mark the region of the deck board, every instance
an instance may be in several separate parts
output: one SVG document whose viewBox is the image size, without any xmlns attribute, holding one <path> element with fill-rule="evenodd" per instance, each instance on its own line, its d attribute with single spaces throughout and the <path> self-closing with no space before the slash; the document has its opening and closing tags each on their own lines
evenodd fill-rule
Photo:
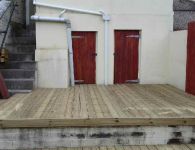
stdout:
<svg viewBox="0 0 195 150">
<path fill-rule="evenodd" d="M 107 86 L 101 85 L 78 85 L 65 89 L 35 89 L 32 93 L 26 94 L 19 94 L 12 97 L 8 100 L 0 101 L 0 127 L 48 127 L 71 126 L 119 126 L 124 125 L 128 126 L 135 125 L 195 125 L 195 96 L 189 95 L 169 85 L 150 85 L 128 84 L 121 85 L 111 85 Z"/>
</svg>

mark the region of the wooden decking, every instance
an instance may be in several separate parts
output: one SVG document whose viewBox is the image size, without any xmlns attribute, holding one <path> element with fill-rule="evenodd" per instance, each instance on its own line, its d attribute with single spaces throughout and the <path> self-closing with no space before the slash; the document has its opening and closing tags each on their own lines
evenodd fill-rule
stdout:
<svg viewBox="0 0 195 150">
<path fill-rule="evenodd" d="M 147 85 L 125 84 L 123 85 L 116 85 L 104 86 L 98 85 L 79 85 L 66 89 L 37 89 L 29 94 L 19 94 L 12 97 L 8 100 L 0 101 L 0 128 L 19 127 L 52 127 L 83 126 L 123 126 L 146 125 L 195 125 L 195 97 L 187 94 L 169 85 Z"/>
<path fill-rule="evenodd" d="M 129 146 L 113 147 L 97 147 L 89 148 L 91 147 L 85 148 L 66 148 L 50 149 L 51 150 L 195 150 L 195 145 L 159 145 L 155 146 Z M 42 150 L 50 150 L 48 149 L 39 149 Z"/>
</svg>

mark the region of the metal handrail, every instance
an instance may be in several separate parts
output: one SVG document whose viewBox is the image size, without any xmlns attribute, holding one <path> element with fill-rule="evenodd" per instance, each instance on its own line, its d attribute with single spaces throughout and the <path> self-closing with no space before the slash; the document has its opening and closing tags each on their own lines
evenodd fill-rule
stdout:
<svg viewBox="0 0 195 150">
<path fill-rule="evenodd" d="M 5 30 L 1 31 L 0 30 L 0 34 L 4 34 L 0 47 L 0 52 L 4 46 L 8 31 L 11 23 L 12 17 L 14 13 L 15 8 L 17 5 L 16 1 L 14 0 L 12 0 L 6 9 L 1 16 L 0 19 L 0 21 L 9 9 L 10 8 L 11 8 L 10 15 L 8 18 L 9 19 Z"/>
</svg>

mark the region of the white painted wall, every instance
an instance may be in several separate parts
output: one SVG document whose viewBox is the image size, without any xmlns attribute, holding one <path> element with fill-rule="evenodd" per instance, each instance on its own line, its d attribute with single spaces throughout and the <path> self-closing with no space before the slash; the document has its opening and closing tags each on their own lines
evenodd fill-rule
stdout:
<svg viewBox="0 0 195 150">
<path fill-rule="evenodd" d="M 66 40 L 65 24 L 51 23 L 37 23 L 36 26 L 37 26 L 36 31 L 41 36 L 37 36 L 36 40 L 37 42 L 37 49 L 35 55 L 35 61 L 38 62 L 37 65 L 38 70 L 37 71 L 37 77 L 36 81 L 38 87 L 47 88 L 64 88 L 68 87 L 69 83 L 69 78 L 68 71 L 69 73 L 68 64 L 68 53 L 67 49 Z M 51 28 L 55 27 L 55 29 Z M 59 35 L 59 37 L 56 36 Z"/>
<path fill-rule="evenodd" d="M 111 17 L 109 29 L 109 36 L 110 40 L 109 47 L 108 80 L 109 84 L 113 84 L 114 74 L 114 29 L 127 30 L 140 30 L 142 35 L 140 42 L 140 52 L 139 77 L 142 84 L 154 83 L 167 83 L 167 76 L 168 72 L 167 65 L 168 58 L 167 55 L 169 48 L 169 32 L 172 31 L 173 23 L 173 19 L 172 0 L 147 0 L 149 1 L 141 0 L 93 0 L 95 1 L 87 0 L 37 0 L 37 1 L 56 5 L 67 6 L 85 9 L 98 10 L 105 10 Z M 96 59 L 96 80 L 97 84 L 103 84 L 104 82 L 104 25 L 101 17 L 92 15 L 67 12 L 64 16 L 69 18 L 72 23 L 72 27 L 74 31 L 97 31 L 97 53 L 98 55 Z M 41 58 L 39 57 L 40 51 L 46 51 L 49 53 L 56 50 L 56 56 L 57 54 L 57 50 L 64 50 L 65 56 L 60 56 L 66 58 L 67 56 L 67 45 L 65 33 L 66 31 L 63 24 L 45 23 L 37 23 L 36 27 L 37 31 L 37 46 L 36 57 Z M 39 87 L 58 87 L 57 81 L 55 85 L 52 80 L 57 77 L 56 75 L 62 72 L 41 71 L 44 67 L 44 70 L 54 70 L 56 69 L 46 66 L 40 68 L 38 64 L 39 76 Z M 36 15 L 47 16 L 58 16 L 60 10 L 37 7 Z M 66 62 L 63 67 L 61 64 L 55 66 L 65 69 L 66 74 L 64 74 L 63 79 L 58 78 L 58 80 L 68 80 L 68 70 Z M 48 78 L 48 82 L 40 82 L 46 75 Z M 41 63 L 41 59 L 37 60 L 37 64 Z M 60 63 L 56 57 L 56 64 Z M 67 87 L 66 82 L 64 82 L 64 87 Z M 46 72 L 52 73 L 49 76 Z M 53 85 L 49 83 L 51 81 Z"/>
<path fill-rule="evenodd" d="M 187 53 L 187 31 L 185 30 L 183 31 L 171 32 L 170 35 L 170 45 L 169 62 L 169 84 L 170 84 L 180 89 L 185 90 L 186 80 L 186 71 Z"/>
</svg>

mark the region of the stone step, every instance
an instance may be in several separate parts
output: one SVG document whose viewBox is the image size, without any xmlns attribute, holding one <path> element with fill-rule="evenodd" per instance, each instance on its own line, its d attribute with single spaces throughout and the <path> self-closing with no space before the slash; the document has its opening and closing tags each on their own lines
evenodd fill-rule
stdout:
<svg viewBox="0 0 195 150">
<path fill-rule="evenodd" d="M 11 90 L 32 90 L 34 87 L 34 79 L 26 79 L 20 78 L 22 79 L 4 79 L 8 89 Z"/>
<path fill-rule="evenodd" d="M 15 78 L 13 79 L 22 78 L 33 78 L 34 80 L 35 76 L 35 71 L 33 70 L 17 69 L 0 69 L 0 71 L 2 74 L 4 78 L 10 79 Z"/>
<path fill-rule="evenodd" d="M 11 97 L 12 96 L 15 94 L 24 94 L 32 92 L 32 90 L 8 90 Z"/>
<path fill-rule="evenodd" d="M 21 31 L 21 33 L 18 33 L 10 35 L 10 37 L 35 37 L 36 33 L 33 29 L 32 31 Z"/>
<path fill-rule="evenodd" d="M 7 50 L 8 48 L 9 53 L 34 53 L 36 48 L 36 46 L 31 44 L 32 45 L 16 45 L 12 44 L 14 45 L 9 44 L 11 45 L 6 45 Z"/>
<path fill-rule="evenodd" d="M 35 55 L 31 53 L 10 53 L 9 56 L 9 61 L 33 61 L 35 59 Z"/>
<path fill-rule="evenodd" d="M 34 36 L 30 37 L 13 37 L 8 40 L 7 40 L 6 44 L 35 44 L 36 42 L 36 40 Z"/>
<path fill-rule="evenodd" d="M 4 63 L 0 63 L 0 69 L 24 69 L 31 70 L 35 70 L 36 66 L 36 62 L 32 61 L 9 61 L 11 62 Z"/>
<path fill-rule="evenodd" d="M 13 33 L 9 36 L 16 37 L 20 37 L 18 36 L 22 37 L 31 36 L 35 36 L 36 32 L 35 29 L 35 25 L 31 25 L 33 26 L 30 26 L 24 29 L 21 29 L 20 31 L 16 30 L 18 31 Z"/>
</svg>

